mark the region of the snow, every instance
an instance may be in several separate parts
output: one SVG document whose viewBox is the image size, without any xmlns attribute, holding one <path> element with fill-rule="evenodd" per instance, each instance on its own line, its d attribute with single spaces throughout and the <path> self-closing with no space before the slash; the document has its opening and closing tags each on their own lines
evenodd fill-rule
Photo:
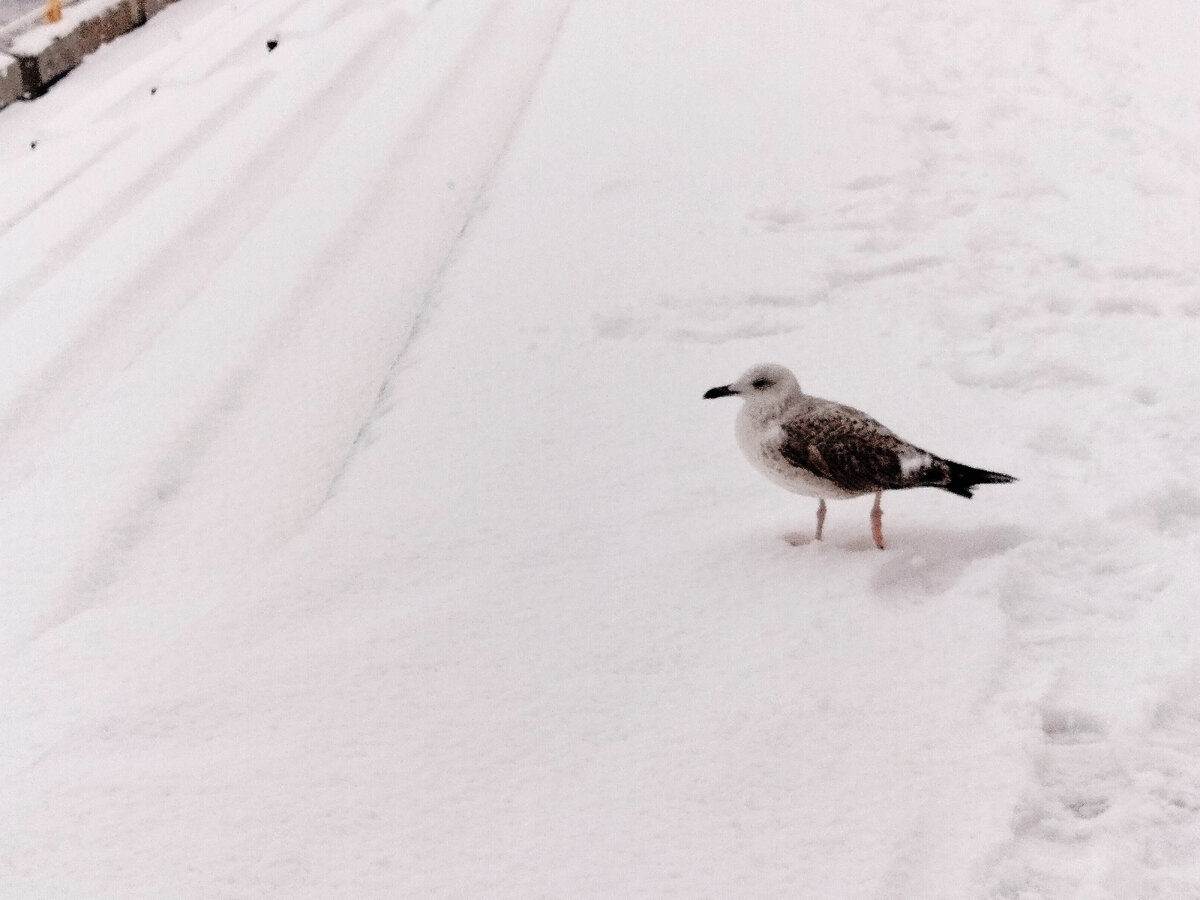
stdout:
<svg viewBox="0 0 1200 900">
<path fill-rule="evenodd" d="M 17 897 L 535 897 L 1186 899 L 1200 895 L 1200 619 L 1192 581 L 1200 534 L 1196 472 L 1200 263 L 1195 254 L 1198 140 L 1196 9 L 1184 0 L 1042 4 L 936 0 L 910 8 L 864 0 L 836 4 L 623 2 L 185 0 L 94 55 L 40 100 L 0 111 L 0 547 L 0 709 L 0 886 Z M 702 391 L 768 358 L 792 366 L 807 391 L 861 408 L 930 451 L 1021 478 L 965 501 L 933 490 L 885 496 L 886 552 L 870 543 L 867 499 L 831 503 L 823 544 L 809 542 L 814 506 L 765 482 L 739 457 L 731 407 L 703 402 Z"/>
</svg>

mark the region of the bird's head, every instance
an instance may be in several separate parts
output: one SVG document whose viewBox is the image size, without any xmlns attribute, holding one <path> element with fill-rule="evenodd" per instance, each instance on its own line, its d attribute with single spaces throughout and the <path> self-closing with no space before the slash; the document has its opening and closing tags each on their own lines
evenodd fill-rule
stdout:
<svg viewBox="0 0 1200 900">
<path fill-rule="evenodd" d="M 781 404 L 802 393 L 795 375 L 783 365 L 765 363 L 754 366 L 743 374 L 738 380 L 727 385 L 712 388 L 703 395 L 706 400 L 727 396 L 739 396 L 751 404 Z"/>
</svg>

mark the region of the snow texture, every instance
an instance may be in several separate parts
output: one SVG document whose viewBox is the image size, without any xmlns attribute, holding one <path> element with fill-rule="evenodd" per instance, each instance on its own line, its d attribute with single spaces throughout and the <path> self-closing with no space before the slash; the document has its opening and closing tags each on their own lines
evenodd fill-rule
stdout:
<svg viewBox="0 0 1200 900">
<path fill-rule="evenodd" d="M 1193 581 L 1200 547 L 1200 266 L 1196 233 L 1200 7 L 1189 0 L 842 2 L 474 2 L 470 0 L 185 0 L 92 56 L 41 99 L 0 111 L 0 709 L 0 895 L 66 898 L 787 898 L 791 900 L 1190 900 L 1200 895 L 1200 610 Z M 869 498 L 831 504 L 823 544 L 788 540 L 811 529 L 812 503 L 771 486 L 744 464 L 730 435 L 732 410 L 699 395 L 763 358 L 789 364 L 809 391 L 865 409 L 917 444 L 1021 478 L 967 502 L 936 490 L 890 495 L 886 553 L 865 532 Z"/>
</svg>

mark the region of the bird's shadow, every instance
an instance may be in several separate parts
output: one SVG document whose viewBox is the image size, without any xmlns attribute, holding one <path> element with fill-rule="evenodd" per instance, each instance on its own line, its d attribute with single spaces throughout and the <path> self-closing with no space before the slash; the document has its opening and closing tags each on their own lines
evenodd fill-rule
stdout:
<svg viewBox="0 0 1200 900">
<path fill-rule="evenodd" d="M 968 531 L 955 531 L 944 529 L 915 529 L 889 541 L 886 551 L 880 552 L 869 536 L 836 543 L 838 549 L 845 552 L 875 554 L 880 562 L 870 581 L 871 588 L 877 595 L 895 600 L 934 596 L 943 593 L 955 584 L 971 563 L 1008 552 L 1028 539 L 1028 532 L 1014 525 L 982 526 Z M 789 532 L 782 536 L 786 542 L 795 547 L 816 544 L 811 533 Z"/>
<path fill-rule="evenodd" d="M 889 556 L 877 569 L 871 579 L 871 587 L 880 596 L 896 600 L 935 596 L 943 593 L 954 585 L 972 563 L 1001 555 L 1017 547 L 1028 539 L 1028 532 L 1014 525 L 983 526 L 967 531 L 936 529 L 919 530 L 908 533 L 894 548 L 889 547 Z"/>
</svg>

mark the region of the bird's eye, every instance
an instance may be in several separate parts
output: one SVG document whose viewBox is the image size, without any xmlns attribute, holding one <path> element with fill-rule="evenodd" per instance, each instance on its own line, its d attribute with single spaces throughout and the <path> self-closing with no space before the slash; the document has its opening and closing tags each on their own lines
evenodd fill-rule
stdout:
<svg viewBox="0 0 1200 900">
<path fill-rule="evenodd" d="M 774 383 L 768 379 L 761 378 L 752 382 L 752 387 L 760 390 L 770 386 Z"/>
</svg>

